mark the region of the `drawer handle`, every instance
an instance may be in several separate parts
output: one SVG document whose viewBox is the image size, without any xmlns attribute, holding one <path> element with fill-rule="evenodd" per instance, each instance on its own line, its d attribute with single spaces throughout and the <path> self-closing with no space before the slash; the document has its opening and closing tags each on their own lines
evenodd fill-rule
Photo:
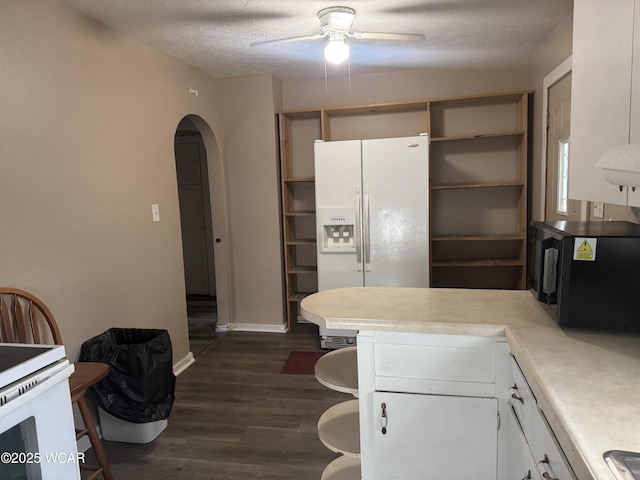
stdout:
<svg viewBox="0 0 640 480">
<path fill-rule="evenodd" d="M 511 397 L 516 400 L 520 401 L 523 405 L 524 403 L 523 397 L 520 396 L 515 393 L 512 393 Z"/>
<path fill-rule="evenodd" d="M 520 401 L 523 405 L 524 403 L 523 397 L 519 395 L 515 392 L 514 391 L 511 395 L 511 398 Z M 513 383 L 515 384 L 510 388 L 513 390 L 518 390 L 517 384 Z"/>
<path fill-rule="evenodd" d="M 382 403 L 381 405 L 382 411 L 382 428 L 381 430 L 383 435 L 386 435 L 387 431 L 387 425 L 388 419 L 386 411 L 386 403 Z"/>
<path fill-rule="evenodd" d="M 546 480 L 559 480 L 558 478 L 551 476 L 548 472 L 544 471 L 541 476 Z M 542 460 L 538 462 L 541 466 L 544 464 L 549 464 L 549 460 L 547 454 L 545 454 L 543 460 Z"/>
</svg>

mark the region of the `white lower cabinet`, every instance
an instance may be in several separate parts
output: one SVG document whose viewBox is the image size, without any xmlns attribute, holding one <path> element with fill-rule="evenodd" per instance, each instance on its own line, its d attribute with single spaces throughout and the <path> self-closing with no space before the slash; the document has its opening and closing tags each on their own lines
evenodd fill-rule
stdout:
<svg viewBox="0 0 640 480">
<path fill-rule="evenodd" d="M 458 480 L 468 478 L 483 480 L 575 480 L 575 476 L 544 417 L 529 385 L 509 351 L 509 347 L 503 337 L 385 332 L 361 332 L 358 336 L 357 360 L 358 368 L 361 473 L 363 480 L 420 479 Z"/>
<path fill-rule="evenodd" d="M 497 345 L 505 343 L 503 338 L 458 335 L 414 334 L 387 332 L 361 332 L 358 337 L 358 374 L 360 411 L 361 469 L 363 480 L 412 479 L 434 478 L 455 480 L 466 478 L 493 480 L 497 479 L 498 417 L 498 400 L 496 395 Z"/>
<path fill-rule="evenodd" d="M 374 462 L 376 479 L 389 479 L 422 480 L 426 478 L 449 479 L 472 478 L 478 480 L 496 480 L 497 433 L 498 429 L 497 402 L 496 398 L 484 398 L 381 392 L 373 394 L 374 412 Z"/>
<path fill-rule="evenodd" d="M 506 438 L 503 458 L 499 460 L 505 463 L 505 475 L 503 480 L 541 479 L 548 480 L 575 480 L 575 476 L 544 417 L 538 406 L 530 387 L 515 360 L 511 359 L 509 376 L 510 380 L 508 403 L 505 429 L 504 434 Z"/>
<path fill-rule="evenodd" d="M 538 467 L 533 457 L 530 449 L 513 410 L 509 409 L 503 417 L 503 421 L 502 428 L 504 428 L 506 438 L 504 454 L 498 457 L 503 463 L 504 473 L 503 480 L 543 480 L 538 471 Z"/>
</svg>

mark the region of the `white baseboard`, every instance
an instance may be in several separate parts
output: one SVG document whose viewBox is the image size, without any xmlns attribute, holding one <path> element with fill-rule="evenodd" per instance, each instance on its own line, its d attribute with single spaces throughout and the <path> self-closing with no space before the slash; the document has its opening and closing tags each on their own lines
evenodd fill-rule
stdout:
<svg viewBox="0 0 640 480">
<path fill-rule="evenodd" d="M 245 332 L 253 332 L 276 333 L 286 333 L 287 329 L 285 324 L 252 324 L 242 323 L 224 324 L 216 323 L 216 331 L 219 332 L 238 331 Z"/>
<path fill-rule="evenodd" d="M 181 360 L 174 364 L 173 368 L 173 372 L 175 376 L 179 375 L 195 362 L 194 356 L 192 352 L 188 352 L 188 354 Z"/>
</svg>

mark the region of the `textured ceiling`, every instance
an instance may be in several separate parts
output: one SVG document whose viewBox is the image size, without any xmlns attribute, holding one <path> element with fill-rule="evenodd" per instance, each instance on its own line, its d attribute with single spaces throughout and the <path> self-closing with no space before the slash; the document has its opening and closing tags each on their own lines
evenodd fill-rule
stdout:
<svg viewBox="0 0 640 480">
<path fill-rule="evenodd" d="M 277 43 L 249 46 L 253 43 L 285 37 L 323 33 L 316 13 L 324 7 L 339 5 L 352 7 L 358 12 L 351 31 L 417 33 L 425 34 L 425 41 L 349 40 L 351 48 L 350 74 L 357 74 L 420 68 L 481 64 L 495 66 L 511 64 L 527 56 L 532 49 L 572 7 L 573 0 L 363 0 L 330 2 L 307 0 L 60 0 L 70 6 L 214 77 L 224 77 L 264 73 L 271 73 L 284 80 L 325 76 L 323 56 L 324 39 L 290 43 Z M 328 66 L 328 75 L 346 73 L 348 66 Z"/>
</svg>

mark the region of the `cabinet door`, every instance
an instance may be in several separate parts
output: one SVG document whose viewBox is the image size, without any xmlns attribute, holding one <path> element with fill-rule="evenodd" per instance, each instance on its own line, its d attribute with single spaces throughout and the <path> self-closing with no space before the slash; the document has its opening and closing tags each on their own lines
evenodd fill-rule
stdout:
<svg viewBox="0 0 640 480">
<path fill-rule="evenodd" d="M 634 27 L 635 31 L 634 35 L 632 73 L 630 129 L 629 130 L 629 143 L 640 143 L 640 0 L 635 9 Z M 634 207 L 640 207 L 640 188 L 633 188 L 627 187 L 627 205 Z"/>
<path fill-rule="evenodd" d="M 638 187 L 635 188 L 627 187 L 628 197 L 628 205 L 634 207 L 640 207 L 640 188 Z M 639 138 L 637 143 L 640 143 L 640 139 Z"/>
<path fill-rule="evenodd" d="M 391 479 L 422 480 L 426 478 L 455 479 L 472 478 L 476 480 L 496 480 L 497 454 L 497 398 L 486 398 L 375 392 L 373 396 L 374 454 L 375 480 Z"/>
<path fill-rule="evenodd" d="M 613 2 L 604 2 L 600 0 L 581 0 L 574 3 L 574 19 L 572 66 L 572 99 L 569 180 L 569 197 L 573 199 L 597 201 L 618 204 L 627 204 L 626 190 L 620 191 L 618 187 L 605 181 L 595 165 L 600 155 L 609 147 L 629 143 L 629 123 L 631 104 L 631 81 L 634 10 L 634 0 L 621 0 Z"/>
<path fill-rule="evenodd" d="M 516 418 L 513 410 L 509 408 L 505 416 L 502 427 L 506 429 L 506 439 L 504 451 L 498 454 L 498 460 L 503 464 L 504 470 L 504 477 L 499 480 L 541 480 L 537 465 L 533 457 L 524 435 Z"/>
<path fill-rule="evenodd" d="M 631 96 L 630 129 L 629 130 L 629 143 L 640 143 L 640 0 L 637 0 L 637 4 L 635 10 L 633 44 L 632 73 Z M 631 197 L 631 192 L 628 193 Z"/>
</svg>

